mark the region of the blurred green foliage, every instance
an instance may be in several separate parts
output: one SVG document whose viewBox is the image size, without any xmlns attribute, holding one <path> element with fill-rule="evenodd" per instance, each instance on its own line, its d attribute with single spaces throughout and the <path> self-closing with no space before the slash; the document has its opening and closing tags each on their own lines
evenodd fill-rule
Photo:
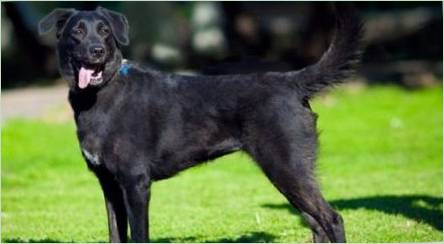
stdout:
<svg viewBox="0 0 444 244">
<path fill-rule="evenodd" d="M 148 2 L 116 1 L 74 1 L 34 2 L 2 2 L 2 87 L 6 88 L 41 82 L 45 80 L 54 80 L 59 77 L 55 57 L 55 35 L 38 36 L 37 24 L 40 19 L 55 8 L 75 8 L 81 10 L 93 10 L 99 5 L 126 14 L 130 25 L 130 47 L 122 47 L 126 58 L 164 70 L 173 71 L 190 71 L 207 74 L 219 74 L 293 70 L 301 68 L 318 60 L 327 47 L 334 27 L 332 3 L 321 2 L 192 2 L 152 1 Z M 424 75 L 431 78 L 428 83 L 436 83 L 442 74 L 442 2 L 358 2 L 354 3 L 365 22 L 365 49 L 363 57 L 364 64 L 359 73 L 370 82 L 393 82 L 416 87 L 420 86 L 424 83 L 420 77 Z M 420 64 L 412 68 L 403 61 L 413 61 Z"/>
</svg>

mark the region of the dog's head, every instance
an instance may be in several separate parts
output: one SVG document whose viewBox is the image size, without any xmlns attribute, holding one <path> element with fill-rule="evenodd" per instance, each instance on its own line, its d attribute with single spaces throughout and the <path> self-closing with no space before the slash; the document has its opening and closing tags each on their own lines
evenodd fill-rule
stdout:
<svg viewBox="0 0 444 244">
<path fill-rule="evenodd" d="M 56 9 L 39 22 L 39 33 L 43 34 L 48 32 L 55 28 L 58 42 L 57 45 L 57 54 L 60 73 L 70 84 L 74 88 L 78 88 L 82 89 L 95 86 L 100 86 L 111 80 L 117 73 L 122 61 L 122 57 L 119 46 L 129 44 L 129 37 L 128 39 L 129 28 L 127 20 L 125 16 L 116 12 L 108 10 L 99 6 L 95 11 L 78 11 L 74 9 Z"/>
</svg>

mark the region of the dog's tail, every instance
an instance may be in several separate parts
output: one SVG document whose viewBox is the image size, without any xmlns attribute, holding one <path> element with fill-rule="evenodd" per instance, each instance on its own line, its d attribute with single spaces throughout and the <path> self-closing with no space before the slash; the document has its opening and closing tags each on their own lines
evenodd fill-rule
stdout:
<svg viewBox="0 0 444 244">
<path fill-rule="evenodd" d="M 298 90 L 304 98 L 310 98 L 316 93 L 330 86 L 341 82 L 352 74 L 360 60 L 361 54 L 361 41 L 363 34 L 363 24 L 357 14 L 356 10 L 349 6 L 341 5 L 335 8 L 336 12 L 336 30 L 332 41 L 327 51 L 322 56 L 320 60 L 316 63 L 300 70 L 286 73 L 286 76 L 290 76 L 293 84 L 297 86 Z"/>
</svg>

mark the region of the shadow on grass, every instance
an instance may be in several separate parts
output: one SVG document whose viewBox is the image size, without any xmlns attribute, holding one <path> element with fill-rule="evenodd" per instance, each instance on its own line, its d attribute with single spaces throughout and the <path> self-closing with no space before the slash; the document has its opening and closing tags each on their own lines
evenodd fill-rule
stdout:
<svg viewBox="0 0 444 244">
<path fill-rule="evenodd" d="M 364 209 L 375 210 L 387 213 L 388 214 L 399 214 L 416 221 L 422 222 L 426 223 L 436 229 L 442 231 L 443 229 L 443 210 L 442 208 L 443 198 L 423 195 L 398 196 L 396 195 L 388 195 L 386 196 L 378 196 L 349 199 L 329 201 L 329 202 L 334 208 L 339 210 L 346 209 Z M 293 214 L 299 214 L 297 210 L 293 208 L 290 204 L 286 203 L 282 204 L 264 204 L 263 207 L 275 209 L 286 209 Z"/>
<path fill-rule="evenodd" d="M 252 233 L 245 234 L 238 237 L 230 238 L 210 239 L 203 242 L 208 243 L 255 243 L 270 242 L 274 242 L 276 236 L 268 233 L 262 232 L 250 232 Z M 7 238 L 2 240 L 2 242 L 7 243 L 74 243 L 74 241 L 58 240 L 48 238 L 38 239 Z M 182 242 L 202 242 L 201 239 L 205 239 L 205 237 L 193 236 L 188 237 L 171 237 L 159 238 L 151 239 L 150 242 L 159 243 Z M 91 241 L 97 243 L 104 243 L 108 241 Z"/>
<path fill-rule="evenodd" d="M 215 243 L 251 243 L 274 242 L 277 236 L 264 232 L 250 232 L 252 233 L 245 234 L 237 237 L 229 238 L 225 238 L 213 239 L 202 241 L 206 237 L 193 236 L 189 237 L 177 238 L 172 238 L 168 237 L 164 238 L 152 239 L 151 242 L 159 243 L 180 242 L 192 242 Z"/>
</svg>

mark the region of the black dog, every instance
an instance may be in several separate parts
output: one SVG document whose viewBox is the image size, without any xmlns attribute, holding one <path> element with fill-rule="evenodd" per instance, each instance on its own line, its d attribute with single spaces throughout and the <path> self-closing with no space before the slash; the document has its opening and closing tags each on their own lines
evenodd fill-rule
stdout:
<svg viewBox="0 0 444 244">
<path fill-rule="evenodd" d="M 56 27 L 58 41 L 57 50 L 60 72 L 70 84 L 69 99 L 74 112 L 81 149 L 89 167 L 97 176 L 103 189 L 108 216 L 110 242 L 127 242 L 127 225 L 129 221 L 132 240 L 138 242 L 148 242 L 148 208 L 151 182 L 170 177 L 182 170 L 235 151 L 243 150 L 255 160 L 270 180 L 295 208 L 299 209 L 311 227 L 315 242 L 345 242 L 343 220 L 323 198 L 313 175 L 317 146 L 316 116 L 310 109 L 309 100 L 315 93 L 346 78 L 358 60 L 361 31 L 361 23 L 355 14 L 347 8 L 338 10 L 336 34 L 329 48 L 317 63 L 299 71 L 281 73 L 273 72 L 242 75 L 202 76 L 184 76 L 164 73 L 140 67 L 133 63 L 123 61 L 119 46 L 129 44 L 128 36 L 129 28 L 126 18 L 120 14 L 100 7 L 94 11 L 78 11 L 71 9 L 56 9 L 39 23 L 39 33 L 45 33 Z"/>
</svg>

